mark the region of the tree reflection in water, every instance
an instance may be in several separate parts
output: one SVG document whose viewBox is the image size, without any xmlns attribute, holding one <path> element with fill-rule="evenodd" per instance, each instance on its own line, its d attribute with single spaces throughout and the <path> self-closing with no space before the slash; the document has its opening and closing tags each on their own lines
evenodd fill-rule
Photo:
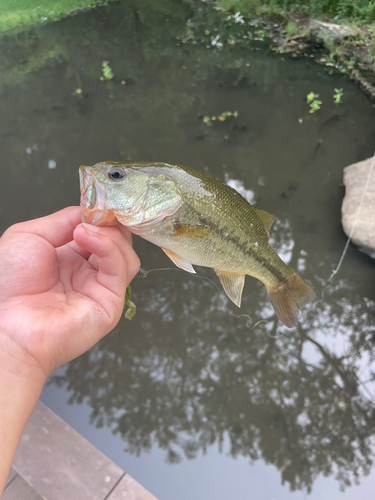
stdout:
<svg viewBox="0 0 375 500">
<path fill-rule="evenodd" d="M 122 321 L 115 331 L 90 351 L 68 365 L 65 375 L 53 377 L 52 382 L 71 390 L 70 402 L 82 402 L 84 398 L 92 408 L 91 421 L 97 426 L 108 426 L 127 443 L 126 451 L 138 455 L 156 445 L 166 450 L 167 460 L 176 464 L 185 458 L 192 459 L 215 443 L 229 442 L 229 455 L 247 457 L 251 461 L 262 459 L 280 469 L 283 484 L 288 482 L 291 489 L 310 488 L 318 475 L 334 475 L 343 488 L 370 471 L 373 458 L 371 439 L 375 431 L 374 404 L 356 375 L 365 368 L 365 359 L 369 370 L 374 358 L 374 302 L 351 295 L 346 299 L 339 298 L 349 294 L 344 281 L 338 281 L 325 291 L 325 299 L 318 301 L 305 311 L 298 328 L 291 330 L 278 326 L 262 286 L 252 281 L 244 298 L 243 310 L 259 310 L 258 318 L 268 318 L 267 322 L 248 329 L 245 320 L 228 314 L 226 297 L 208 281 L 181 273 L 154 273 L 134 286 L 138 312 L 133 326 Z M 345 349 L 338 350 L 345 338 Z"/>
</svg>

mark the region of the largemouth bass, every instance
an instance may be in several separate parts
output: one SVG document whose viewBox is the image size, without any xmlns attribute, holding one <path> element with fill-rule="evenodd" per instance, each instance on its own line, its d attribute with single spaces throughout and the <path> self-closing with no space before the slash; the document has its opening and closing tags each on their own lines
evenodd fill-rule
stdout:
<svg viewBox="0 0 375 500">
<path fill-rule="evenodd" d="M 156 162 L 102 162 L 91 167 L 80 166 L 81 205 L 84 222 L 101 226 L 116 218 L 121 223 L 128 227 L 131 232 L 159 246 L 178 267 L 195 274 L 194 265 L 209 267 L 214 269 L 228 297 L 240 308 L 246 274 L 252 276 L 264 283 L 277 315 L 284 325 L 291 328 L 297 323 L 298 310 L 306 303 L 314 299 L 314 293 L 295 271 L 281 260 L 268 243 L 270 229 L 276 217 L 250 205 L 238 192 L 210 175 L 182 166 Z"/>
</svg>

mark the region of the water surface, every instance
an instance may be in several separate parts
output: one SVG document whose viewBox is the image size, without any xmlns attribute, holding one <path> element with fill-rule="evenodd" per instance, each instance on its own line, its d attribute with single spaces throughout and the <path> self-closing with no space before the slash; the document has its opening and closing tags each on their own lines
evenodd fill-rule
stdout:
<svg viewBox="0 0 375 500">
<path fill-rule="evenodd" d="M 316 292 L 319 300 L 304 310 L 298 327 L 290 330 L 278 325 L 263 285 L 247 277 L 241 311 L 228 301 L 212 270 L 198 268 L 198 277 L 176 270 L 151 272 L 147 279 L 133 281 L 133 295 L 139 312 L 131 323 L 123 319 L 115 330 L 87 353 L 54 373 L 42 396 L 44 402 L 162 500 L 286 499 L 323 499 L 368 498 L 375 485 L 371 472 L 374 453 L 373 438 L 375 430 L 373 385 L 375 316 L 374 261 L 351 246 L 338 276 L 330 284 L 327 279 L 338 262 L 346 240 L 340 222 L 342 167 L 372 155 L 375 129 L 373 106 L 345 75 L 317 65 L 311 58 L 297 59 L 276 56 L 258 39 L 265 35 L 257 28 L 230 21 L 218 25 L 221 14 L 206 5 L 167 1 L 123 2 L 85 13 L 0 41 L 0 143 L 4 173 L 0 185 L 0 230 L 17 221 L 40 216 L 79 201 L 78 166 L 105 160 L 153 160 L 184 164 L 205 171 L 234 186 L 255 205 L 278 216 L 270 240 L 283 259 L 299 271 Z M 161 250 L 136 237 L 133 242 L 146 270 L 174 267 Z M 324 101 L 319 113 L 309 114 L 305 98 L 313 90 Z M 206 126 L 203 116 L 218 116 L 225 111 L 238 111 L 238 117 Z M 103 60 L 108 60 L 116 79 L 107 82 L 99 80 Z M 334 88 L 344 88 L 343 104 L 333 103 Z"/>
</svg>

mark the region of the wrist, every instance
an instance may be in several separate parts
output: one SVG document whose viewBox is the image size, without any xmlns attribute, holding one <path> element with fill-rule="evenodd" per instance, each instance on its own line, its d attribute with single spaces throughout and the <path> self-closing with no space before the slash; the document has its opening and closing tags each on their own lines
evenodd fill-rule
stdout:
<svg viewBox="0 0 375 500">
<path fill-rule="evenodd" d="M 36 391 L 41 391 L 47 378 L 47 375 L 33 357 L 20 346 L 10 337 L 0 330 L 0 378 L 2 382 L 17 383 L 21 387 L 28 386 Z"/>
<path fill-rule="evenodd" d="M 13 344 L 11 339 L 0 333 L 0 448 L 1 452 L 0 469 L 0 497 L 2 492 L 18 443 L 24 428 L 40 396 L 46 377 L 41 368 L 18 346 Z"/>
</svg>

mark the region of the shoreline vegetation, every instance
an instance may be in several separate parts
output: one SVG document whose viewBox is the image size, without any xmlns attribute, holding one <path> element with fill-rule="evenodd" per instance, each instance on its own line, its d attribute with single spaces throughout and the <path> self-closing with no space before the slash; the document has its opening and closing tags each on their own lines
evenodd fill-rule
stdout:
<svg viewBox="0 0 375 500">
<path fill-rule="evenodd" d="M 375 0 L 300 0 L 296 2 L 289 0 L 198 0 L 212 5 L 215 10 L 222 11 L 223 15 L 230 17 L 233 23 L 257 26 L 264 30 L 263 40 L 268 43 L 275 52 L 293 57 L 313 55 L 318 63 L 346 72 L 369 97 L 375 101 Z M 50 0 L 3 0 L 0 4 L 0 35 L 16 33 L 37 25 L 49 23 L 103 5 L 107 5 L 115 0 L 57 0 L 51 5 Z M 183 0 L 188 4 L 193 0 Z"/>
<path fill-rule="evenodd" d="M 236 16 L 240 15 L 247 19 L 256 16 L 261 19 L 276 52 L 282 54 L 289 54 L 293 57 L 314 54 L 317 62 L 324 65 L 335 67 L 343 72 L 347 72 L 352 80 L 375 102 L 375 0 L 301 0 L 297 1 L 285 0 L 217 0 L 217 5 L 223 10 Z"/>
</svg>

